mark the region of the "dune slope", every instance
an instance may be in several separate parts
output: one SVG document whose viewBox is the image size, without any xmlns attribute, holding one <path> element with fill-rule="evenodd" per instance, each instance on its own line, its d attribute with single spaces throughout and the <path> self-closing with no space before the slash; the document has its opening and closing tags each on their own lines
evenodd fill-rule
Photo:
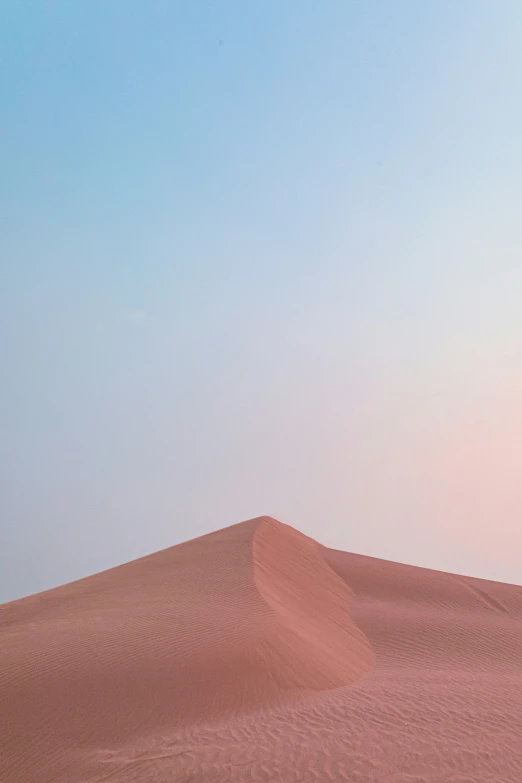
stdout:
<svg viewBox="0 0 522 783">
<path fill-rule="evenodd" d="M 47 783 L 121 781 L 277 781 L 281 783 L 318 780 L 403 783 L 519 783 L 522 778 L 522 588 L 445 574 L 325 549 L 302 534 L 266 516 L 228 528 L 62 587 L 0 606 L 0 692 L 2 696 L 0 744 L 0 782 Z"/>
</svg>

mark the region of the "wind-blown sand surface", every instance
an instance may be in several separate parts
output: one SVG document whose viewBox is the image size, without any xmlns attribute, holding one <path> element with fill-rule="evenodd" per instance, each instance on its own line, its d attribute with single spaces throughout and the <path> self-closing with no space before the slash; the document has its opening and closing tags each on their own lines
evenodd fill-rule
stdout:
<svg viewBox="0 0 522 783">
<path fill-rule="evenodd" d="M 248 521 L 65 586 L 0 606 L 0 781 L 4 783 L 135 782 L 146 783 L 196 783 L 344 781 L 355 783 L 522 783 L 522 588 L 426 570 L 327 549 L 277 521 L 265 517 Z"/>
</svg>

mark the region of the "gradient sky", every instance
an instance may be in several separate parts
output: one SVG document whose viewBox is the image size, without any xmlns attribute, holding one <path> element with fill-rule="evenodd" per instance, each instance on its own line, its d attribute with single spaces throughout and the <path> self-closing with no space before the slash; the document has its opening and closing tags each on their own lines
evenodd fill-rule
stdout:
<svg viewBox="0 0 522 783">
<path fill-rule="evenodd" d="M 363 0 L 210 0 L 47 2 L 5 0 L 0 7 L 1 133 L 1 491 L 0 600 L 14 599 L 100 570 L 252 516 L 270 514 L 331 546 L 399 561 L 522 584 L 522 5 L 519 0 Z"/>
</svg>

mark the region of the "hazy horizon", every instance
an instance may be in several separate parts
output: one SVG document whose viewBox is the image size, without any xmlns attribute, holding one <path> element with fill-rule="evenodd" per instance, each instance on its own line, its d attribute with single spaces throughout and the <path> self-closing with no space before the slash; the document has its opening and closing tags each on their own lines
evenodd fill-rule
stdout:
<svg viewBox="0 0 522 783">
<path fill-rule="evenodd" d="M 514 0 L 417 3 L 281 0 L 247 4 L 232 0 L 146 4 L 130 0 L 126 3 L 6 2 L 0 12 L 3 32 L 1 238 L 2 343 L 0 601 L 7 601 L 82 577 L 250 517 L 269 514 L 331 547 L 415 565 L 521 584 L 522 352 L 522 220 L 522 48 L 522 5 Z"/>
</svg>

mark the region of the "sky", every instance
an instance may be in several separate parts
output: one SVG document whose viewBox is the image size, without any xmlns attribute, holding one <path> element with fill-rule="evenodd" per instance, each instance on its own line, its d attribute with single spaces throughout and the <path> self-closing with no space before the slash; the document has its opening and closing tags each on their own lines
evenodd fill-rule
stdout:
<svg viewBox="0 0 522 783">
<path fill-rule="evenodd" d="M 0 601 L 8 601 L 90 574 L 247 518 L 268 514 L 332 547 L 432 568 L 522 584 L 522 98 L 522 4 L 517 0 L 395 0 L 266 0 L 257 3 L 240 0 L 93 0 L 89 2 L 4 0 L 0 9 L 0 267 Z"/>
</svg>

